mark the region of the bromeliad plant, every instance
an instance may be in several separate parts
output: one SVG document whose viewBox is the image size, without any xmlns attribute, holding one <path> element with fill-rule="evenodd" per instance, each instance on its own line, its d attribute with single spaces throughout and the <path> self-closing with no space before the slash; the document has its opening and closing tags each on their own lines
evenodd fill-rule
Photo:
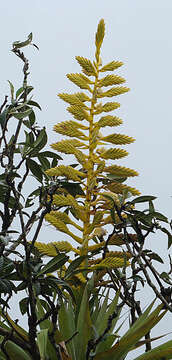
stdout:
<svg viewBox="0 0 172 360">
<path fill-rule="evenodd" d="M 58 322 L 61 338 L 65 343 L 67 350 L 66 356 L 70 359 L 119 359 L 123 360 L 134 347 L 140 338 L 145 335 L 145 339 L 147 358 L 151 358 L 149 352 L 151 348 L 150 329 L 155 325 L 153 316 L 161 311 L 162 307 L 158 307 L 154 314 L 147 318 L 149 311 L 145 313 L 140 322 L 136 322 L 137 317 L 142 314 L 142 310 L 135 297 L 139 281 L 144 287 L 146 281 L 166 307 L 171 311 L 172 309 L 167 300 L 171 301 L 170 289 L 164 287 L 151 262 L 153 260 L 163 262 L 159 256 L 148 249 L 144 250 L 145 241 L 148 235 L 158 229 L 167 233 L 170 247 L 172 238 L 170 232 L 160 225 L 160 221 L 169 222 L 165 216 L 155 211 L 153 203 L 155 196 L 141 196 L 129 202 L 128 195 L 140 195 L 139 191 L 124 184 L 126 178 L 139 175 L 135 171 L 112 162 L 127 155 L 127 151 L 116 146 L 130 144 L 134 139 L 125 135 L 115 133 L 103 136 L 101 132 L 106 127 L 115 127 L 121 124 L 122 120 L 113 115 L 99 115 L 119 108 L 119 103 L 113 102 L 101 103 L 100 99 L 111 97 L 127 92 L 129 89 L 121 85 L 125 80 L 117 75 L 109 74 L 102 77 L 104 72 L 112 72 L 122 65 L 121 61 L 113 61 L 106 65 L 101 65 L 100 50 L 105 32 L 104 23 L 102 19 L 98 26 L 95 43 L 96 47 L 95 62 L 79 56 L 75 57 L 82 69 L 82 73 L 66 75 L 74 84 L 87 91 L 73 94 L 60 93 L 59 97 L 71 105 L 66 109 L 78 121 L 70 120 L 59 123 L 53 128 L 57 133 L 68 137 L 52 145 L 53 149 L 64 154 L 69 154 L 74 156 L 77 163 L 70 165 L 60 165 L 45 171 L 52 181 L 53 197 L 53 210 L 45 216 L 46 220 L 58 230 L 70 237 L 71 242 L 64 240 L 46 243 L 35 242 L 35 247 L 41 255 L 53 257 L 60 253 L 68 253 L 73 252 L 77 258 L 73 261 L 69 258 L 69 267 L 65 264 L 58 273 L 59 277 L 71 284 L 75 297 L 76 303 L 72 302 L 66 294 L 66 301 L 60 308 Z M 126 304 L 129 308 L 131 313 L 131 322 L 137 324 L 124 337 L 114 344 L 116 338 L 113 332 L 114 328 L 111 321 L 116 316 L 112 301 L 110 306 L 106 302 L 105 317 L 101 315 L 104 328 L 96 329 L 96 321 L 100 308 L 100 297 L 93 289 L 102 289 L 103 287 L 115 290 L 122 301 L 122 305 Z M 148 202 L 149 206 L 144 212 L 135 209 L 136 204 Z M 151 271 L 159 286 L 159 291 L 150 280 L 147 268 Z M 105 225 L 113 225 L 113 230 L 105 241 Z M 93 288 L 87 292 L 90 272 L 94 272 L 93 279 Z M 109 251 L 111 245 L 124 246 L 123 251 Z M 126 268 L 129 263 L 128 259 L 132 259 L 130 276 L 126 273 Z M 158 348 L 154 353 L 159 351 L 157 359 L 161 358 L 165 353 Z M 104 88 L 112 85 L 114 86 L 105 92 Z M 113 308 L 114 312 L 110 313 L 107 308 Z M 162 318 L 160 314 L 156 322 Z M 167 274 L 167 284 L 170 280 Z M 71 225 L 76 231 L 72 232 Z M 116 145 L 109 148 L 109 144 Z M 171 356 L 169 348 L 167 354 Z M 76 242 L 77 246 L 72 245 Z"/>
<path fill-rule="evenodd" d="M 82 68 L 83 74 L 69 74 L 68 77 L 89 93 L 61 94 L 59 96 L 71 105 L 68 109 L 77 121 L 70 120 L 55 126 L 57 132 L 73 139 L 60 141 L 51 146 L 61 152 L 74 155 L 78 164 L 56 166 L 59 155 L 48 151 L 42 151 L 47 141 L 46 131 L 37 127 L 34 107 L 40 106 L 29 97 L 32 87 L 28 85 L 28 61 L 21 49 L 32 44 L 32 33 L 25 42 L 14 42 L 12 50 L 24 63 L 23 71 L 24 79 L 22 86 L 16 91 L 10 81 L 11 101 L 6 97 L 0 108 L 0 123 L 1 127 L 0 140 L 1 151 L 0 158 L 1 167 L 0 180 L 0 215 L 2 228 L 0 234 L 0 355 L 3 360 L 11 360 L 19 358 L 23 360 L 82 360 L 101 359 L 124 360 L 129 352 L 139 345 L 146 344 L 146 354 L 137 359 L 171 359 L 171 341 L 151 351 L 150 329 L 159 322 L 168 310 L 172 312 L 171 302 L 172 268 L 171 261 L 169 272 L 160 274 L 152 264 L 154 260 L 162 262 L 160 256 L 144 248 L 147 236 L 158 229 L 168 235 L 168 247 L 172 245 L 172 237 L 170 232 L 160 224 L 169 220 L 154 209 L 153 196 L 139 196 L 131 201 L 127 199 L 128 192 L 134 195 L 138 194 L 137 190 L 123 184 L 126 177 L 138 175 L 135 171 L 110 162 L 126 155 L 126 151 L 119 148 L 109 148 L 108 143 L 117 145 L 130 143 L 134 139 L 118 134 L 103 136 L 99 131 L 106 126 L 117 126 L 122 122 L 118 117 L 109 115 L 99 117 L 99 114 L 115 109 L 120 105 L 114 102 L 103 104 L 99 103 L 99 98 L 115 96 L 129 89 L 117 86 L 125 80 L 113 74 L 101 78 L 101 73 L 114 70 L 122 64 L 114 61 L 104 66 L 101 65 L 100 50 L 104 35 L 104 21 L 100 20 L 96 36 L 96 55 L 93 64 L 87 59 L 76 57 Z M 71 243 L 64 240 L 46 244 L 36 242 L 45 217 L 52 224 L 60 231 L 70 236 Z M 152 311 L 152 303 L 144 313 L 135 295 L 138 289 L 138 283 L 144 286 L 145 281 L 163 304 Z M 28 323 L 28 329 L 24 330 L 16 319 L 12 319 L 9 313 L 11 298 L 24 290 L 26 294 L 18 303 L 21 315 L 25 315 Z M 127 305 L 131 316 L 130 329 L 124 336 L 120 337 L 120 311 Z M 39 182 L 39 186 L 26 198 L 24 185 L 29 175 L 33 175 Z M 134 208 L 139 202 L 148 203 L 148 207 L 143 212 Z M 105 225 L 112 225 L 113 230 L 104 241 Z M 124 246 L 122 251 L 110 251 L 109 245 Z M 11 117 L 15 127 L 14 135 L 10 138 Z M 43 255 L 53 256 L 51 260 L 45 263 Z M 116 85 L 106 92 L 101 89 L 109 85 Z M 73 261 L 68 255 L 72 250 L 76 257 Z M 37 196 L 39 201 L 33 202 L 33 196 Z M 77 230 L 74 234 L 71 229 L 71 225 Z M 163 282 L 169 284 L 168 288 L 163 287 Z M 76 240 L 78 247 L 72 246 Z M 25 138 L 22 142 L 23 130 Z M 139 341 L 145 335 L 145 340 Z M 20 245 L 19 251 L 15 250 Z M 51 165 L 49 159 L 53 159 Z"/>
<path fill-rule="evenodd" d="M 124 360 L 130 352 L 143 345 L 149 343 L 162 337 L 162 336 L 150 339 L 140 341 L 142 337 L 148 333 L 150 329 L 157 325 L 168 311 L 163 309 L 163 305 L 159 305 L 152 311 L 154 300 L 123 336 L 120 336 L 120 331 L 123 324 L 120 320 L 121 309 L 123 308 L 123 303 L 119 303 L 119 293 L 118 291 L 109 303 L 109 290 L 104 297 L 104 294 L 94 294 L 92 297 L 92 292 L 94 289 L 94 283 L 93 278 L 88 281 L 81 299 L 79 292 L 76 298 L 76 304 L 73 306 L 71 299 L 68 303 L 64 302 L 60 309 L 58 319 L 59 330 L 65 344 L 66 350 L 66 359 L 62 352 L 62 359 L 77 360 Z M 171 359 L 172 353 L 172 340 L 150 351 L 146 352 L 143 356 L 137 358 L 133 357 L 134 360 L 141 359 L 154 359 L 161 360 L 164 355 L 164 359 Z"/>
<path fill-rule="evenodd" d="M 92 254 L 105 246 L 103 239 L 105 232 L 103 226 L 114 223 L 121 223 L 118 214 L 114 207 L 113 202 L 120 207 L 124 204 L 127 192 L 133 195 L 139 195 L 139 191 L 123 183 L 128 178 L 139 174 L 134 170 L 113 163 L 128 155 L 127 151 L 120 146 L 134 142 L 132 137 L 113 132 L 109 135 L 104 132 L 106 127 L 114 128 L 122 124 L 122 120 L 111 112 L 119 108 L 120 104 L 114 101 L 102 103 L 104 99 L 114 97 L 129 91 L 128 87 L 120 86 L 125 82 L 124 78 L 112 73 L 124 63 L 117 61 L 112 61 L 103 67 L 100 52 L 105 32 L 104 20 L 101 20 L 98 25 L 95 40 L 96 50 L 94 62 L 80 56 L 75 57 L 81 68 L 83 73 L 67 74 L 68 79 L 86 92 L 77 92 L 73 94 L 60 93 L 59 97 L 70 105 L 67 109 L 76 121 L 72 120 L 61 122 L 54 126 L 54 131 L 69 138 L 63 139 L 52 145 L 53 149 L 64 154 L 69 154 L 74 156 L 77 163 L 70 165 L 59 165 L 46 171 L 53 181 L 57 189 L 53 199 L 53 211 L 46 215 L 46 220 L 61 232 L 67 234 L 77 243 L 77 247 L 72 245 L 71 242 L 63 241 L 47 244 L 35 243 L 40 252 L 51 256 L 56 255 L 58 251 L 73 252 L 82 256 Z M 104 259 L 88 262 L 92 269 L 108 267 L 119 267 L 124 265 L 124 254 L 120 252 L 108 252 Z M 117 244 L 119 240 L 114 238 L 110 240 L 109 245 Z M 77 231 L 71 231 L 66 224 L 72 225 Z M 57 185 L 60 179 L 60 186 Z M 126 262 L 128 256 L 126 252 Z"/>
</svg>

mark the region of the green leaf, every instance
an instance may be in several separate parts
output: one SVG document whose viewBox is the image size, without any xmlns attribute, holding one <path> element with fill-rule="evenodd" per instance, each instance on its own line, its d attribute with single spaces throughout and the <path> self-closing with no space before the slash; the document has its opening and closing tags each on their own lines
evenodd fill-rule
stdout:
<svg viewBox="0 0 172 360">
<path fill-rule="evenodd" d="M 160 213 L 155 211 L 156 212 L 151 213 L 153 217 L 157 219 L 158 220 L 163 221 L 167 223 L 168 223 L 168 221 L 167 217 Z"/>
<path fill-rule="evenodd" d="M 150 199 L 149 204 L 149 213 L 151 213 L 155 212 L 155 209 L 152 201 Z"/>
<path fill-rule="evenodd" d="M 41 183 L 42 183 L 43 176 L 41 168 L 41 166 L 37 164 L 34 160 L 30 159 L 27 159 L 26 162 L 28 167 L 36 179 Z"/>
<path fill-rule="evenodd" d="M 72 261 L 67 270 L 65 274 L 65 279 L 67 279 L 71 277 L 75 269 L 77 269 L 80 265 L 80 264 L 88 257 L 84 255 L 79 257 L 78 257 L 73 261 Z"/>
<path fill-rule="evenodd" d="M 10 85 L 11 95 L 11 99 L 13 102 L 14 98 L 14 87 L 12 83 L 8 80 L 9 85 Z"/>
<path fill-rule="evenodd" d="M 112 334 L 117 322 L 119 319 L 120 311 L 117 311 L 117 306 L 119 295 L 117 292 L 114 298 L 110 304 L 105 310 L 103 314 L 102 312 L 102 316 L 101 320 L 103 321 L 100 321 L 99 326 L 96 330 L 98 331 L 99 336 L 102 334 L 107 327 L 108 325 L 108 320 L 111 315 L 116 311 L 116 315 L 113 320 L 112 323 L 111 327 L 109 330 L 108 335 Z M 114 341 L 114 337 L 112 337 L 110 342 L 110 338 L 109 341 L 105 341 L 108 340 L 105 338 L 102 342 L 98 344 L 96 351 L 96 353 L 101 351 L 105 351 L 106 350 L 107 342 L 113 343 Z M 116 339 L 116 336 L 115 337 Z"/>
<path fill-rule="evenodd" d="M 29 121 L 31 125 L 31 126 L 35 123 L 35 119 L 36 120 L 34 111 L 32 109 L 32 111 L 29 115 Z"/>
<path fill-rule="evenodd" d="M 32 109 L 32 111 L 29 115 L 29 120 L 23 120 L 24 125 L 28 128 L 31 129 L 31 128 L 35 122 L 35 120 L 36 120 L 34 111 Z"/>
<path fill-rule="evenodd" d="M 51 260 L 41 269 L 36 276 L 37 277 L 41 276 L 40 275 L 53 272 L 57 270 L 62 266 L 66 263 L 65 262 L 69 259 L 69 257 L 63 254 L 59 254 Z"/>
<path fill-rule="evenodd" d="M 61 305 L 58 316 L 58 320 L 60 332 L 63 334 L 65 340 L 67 340 L 71 338 L 74 334 L 76 332 L 75 323 L 75 318 L 72 306 L 72 302 L 70 300 L 68 304 L 68 305 L 62 302 Z M 77 360 L 76 356 L 75 343 L 75 336 L 73 339 L 66 344 L 67 350 L 72 358 L 73 360 Z"/>
<path fill-rule="evenodd" d="M 14 197 L 10 196 L 8 203 L 8 207 L 10 208 L 14 208 L 12 207 L 16 206 L 16 199 Z M 3 190 L 2 194 L 0 191 L 0 202 L 4 204 L 5 198 L 6 191 L 5 193 Z M 18 209 L 19 207 L 22 208 L 22 206 L 20 202 L 17 207 Z"/>
<path fill-rule="evenodd" d="M 81 187 L 79 183 L 62 182 L 61 182 L 61 186 L 64 188 L 74 197 L 77 195 L 84 195 L 84 192 Z"/>
<path fill-rule="evenodd" d="M 37 197 L 40 196 L 40 188 L 39 188 L 35 190 L 31 193 L 29 195 L 25 203 L 25 208 L 32 206 L 34 204 L 33 200 Z"/>
<path fill-rule="evenodd" d="M 139 221 L 145 225 L 150 226 L 151 226 L 153 217 L 152 214 L 150 214 L 146 215 L 146 214 L 140 211 L 134 210 L 133 209 L 134 217 L 137 221 Z"/>
<path fill-rule="evenodd" d="M 10 114 L 11 115 L 17 119 L 20 120 L 24 119 L 24 118 L 29 116 L 29 115 L 32 111 L 32 110 L 30 107 L 29 109 L 23 112 L 17 112 L 11 111 Z"/>
<path fill-rule="evenodd" d="M 160 227 L 160 230 L 166 234 L 168 235 L 168 250 L 172 244 L 172 234 L 165 228 Z"/>
<path fill-rule="evenodd" d="M 29 99 L 28 104 L 38 108 L 41 110 L 42 110 L 40 105 L 36 102 L 31 100 L 30 101 Z"/>
<path fill-rule="evenodd" d="M 27 284 L 26 280 L 22 281 L 17 287 L 17 292 L 23 290 L 27 288 Z M 16 274 L 14 272 L 14 281 L 15 279 Z M 16 280 L 22 280 L 20 279 L 22 278 L 18 279 Z"/>
<path fill-rule="evenodd" d="M 29 354 L 25 351 L 23 350 L 21 346 L 20 347 L 10 340 L 9 340 L 5 343 L 4 347 L 8 355 L 10 360 L 14 360 L 18 359 L 23 360 L 32 360 L 32 359 Z"/>
<path fill-rule="evenodd" d="M 152 260 L 155 260 L 161 263 L 164 263 L 161 257 L 157 254 L 153 252 L 149 254 L 146 255 Z"/>
<path fill-rule="evenodd" d="M 108 351 L 112 346 L 116 339 L 117 341 L 119 337 L 116 333 L 112 335 L 105 335 L 105 336 L 101 342 L 99 344 L 97 348 L 96 353 L 105 352 L 103 351 Z"/>
<path fill-rule="evenodd" d="M 98 332 L 100 327 L 101 327 L 101 323 L 103 316 L 105 313 L 107 309 L 108 305 L 109 295 L 109 291 L 107 291 L 106 295 L 103 302 L 102 306 L 100 306 L 101 304 L 99 305 L 100 307 L 99 312 L 99 313 L 96 320 L 94 326 L 95 324 L 95 328 L 97 329 Z"/>
<path fill-rule="evenodd" d="M 172 342 L 171 340 L 167 342 L 145 353 L 134 359 L 135 360 L 168 360 L 172 359 Z"/>
<path fill-rule="evenodd" d="M 23 315 L 27 312 L 28 298 L 28 297 L 24 298 L 19 302 L 19 303 L 21 314 Z"/>
<path fill-rule="evenodd" d="M 76 337 L 76 356 L 77 360 L 85 360 L 85 357 L 87 345 L 90 338 L 91 332 L 91 322 L 89 308 L 88 297 L 88 293 L 87 286 L 86 286 L 83 294 L 77 321 L 77 328 L 78 334 Z"/>
<path fill-rule="evenodd" d="M 50 163 L 46 157 L 42 156 L 39 154 L 38 156 L 39 162 L 40 162 L 42 166 L 44 171 L 50 168 Z"/>
<path fill-rule="evenodd" d="M 151 196 L 147 195 L 148 196 L 140 196 L 132 200 L 131 203 L 136 204 L 134 203 L 138 203 L 145 202 L 154 200 L 157 198 L 155 196 Z"/>
<path fill-rule="evenodd" d="M 36 308 L 38 320 L 42 319 L 45 315 L 46 313 L 49 309 L 48 305 L 45 301 L 41 300 L 37 297 Z M 57 358 L 56 352 L 54 348 L 50 342 L 49 338 L 47 344 L 47 354 L 51 354 L 51 360 L 56 360 Z M 46 329 L 50 329 L 48 330 L 52 331 L 52 323 L 49 319 L 45 319 L 45 320 L 40 322 L 39 326 L 41 330 Z M 45 307 L 45 311 L 44 309 Z"/>
<path fill-rule="evenodd" d="M 62 160 L 61 156 L 58 155 L 50 151 L 46 151 L 39 153 L 39 155 L 50 158 L 54 158 L 60 160 Z"/>
<path fill-rule="evenodd" d="M 21 86 L 16 92 L 16 100 L 24 90 L 23 86 L 22 88 Z"/>
<path fill-rule="evenodd" d="M 0 273 L 2 273 L 4 264 L 4 260 L 3 256 L 0 256 Z"/>
<path fill-rule="evenodd" d="M 162 279 L 167 283 L 171 285 L 172 285 L 172 280 L 170 278 L 169 274 L 165 272 L 163 272 L 159 275 L 161 279 Z"/>
<path fill-rule="evenodd" d="M 44 329 L 39 332 L 38 331 L 37 338 L 37 342 L 38 346 L 41 359 L 42 360 L 46 360 L 47 358 L 47 350 L 48 334 L 48 329 Z"/>
<path fill-rule="evenodd" d="M 5 125 L 6 121 L 6 117 L 8 112 L 6 108 L 0 115 L 0 124 L 2 128 L 3 129 Z"/>
<path fill-rule="evenodd" d="M 45 310 L 42 304 L 42 301 L 44 300 L 40 300 L 38 296 L 37 298 L 36 303 L 36 309 L 38 320 L 43 319 L 45 315 L 45 313 L 49 310 L 46 302 L 47 307 Z M 41 330 L 44 329 L 50 329 L 51 331 L 52 325 L 52 324 L 50 320 L 49 319 L 45 319 L 39 323 L 39 326 Z"/>
<path fill-rule="evenodd" d="M 32 34 L 31 32 L 28 36 L 27 40 L 22 42 L 18 41 L 13 42 L 12 47 L 13 45 L 13 49 L 16 49 L 24 47 L 31 44 L 32 40 Z"/>
<path fill-rule="evenodd" d="M 19 93 L 18 97 L 21 93 L 21 95 L 18 100 L 20 100 L 24 98 L 26 93 L 27 96 L 34 88 L 31 86 L 27 86 L 25 90 L 25 88 L 21 88 L 19 89 Z M 24 90 L 21 90 L 22 89 Z"/>
<path fill-rule="evenodd" d="M 75 298 L 73 292 L 71 288 L 68 284 L 67 282 L 57 278 L 54 276 L 49 275 L 47 278 L 45 278 L 44 282 L 46 282 L 48 286 L 53 288 L 58 294 L 62 299 L 62 293 L 61 288 L 62 288 L 66 289 L 69 293 L 74 302 L 75 302 Z"/>
<path fill-rule="evenodd" d="M 95 356 L 95 360 L 117 360 L 125 358 L 128 353 L 138 341 L 140 339 L 151 329 L 159 322 L 164 315 L 165 315 L 166 311 L 163 311 L 160 316 L 159 314 L 162 310 L 163 305 L 160 305 L 149 315 L 150 312 L 154 303 L 154 301 L 139 318 L 134 324 L 120 340 L 112 348 L 105 352 L 99 353 L 99 354 Z"/>
<path fill-rule="evenodd" d="M 37 156 L 39 151 L 46 145 L 47 141 L 47 136 L 45 128 L 43 128 L 40 132 L 40 133 L 33 145 L 34 149 L 31 151 L 30 152 L 31 156 L 34 157 L 32 156 Z"/>
</svg>

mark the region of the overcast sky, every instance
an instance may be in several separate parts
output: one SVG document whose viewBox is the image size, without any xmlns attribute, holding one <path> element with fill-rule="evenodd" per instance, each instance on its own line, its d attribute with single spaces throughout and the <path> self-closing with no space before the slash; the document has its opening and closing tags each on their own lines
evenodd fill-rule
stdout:
<svg viewBox="0 0 172 360">
<path fill-rule="evenodd" d="M 21 63 L 10 51 L 12 41 L 23 40 L 33 31 L 34 41 L 39 47 L 40 52 L 31 47 L 25 51 L 31 62 L 31 72 L 30 83 L 35 89 L 35 98 L 40 102 L 43 111 L 39 115 L 39 124 L 45 125 L 48 130 L 49 144 L 56 141 L 56 134 L 52 132 L 53 125 L 62 120 L 69 119 L 63 102 L 57 98 L 57 92 L 77 91 L 66 77 L 66 73 L 79 72 L 79 66 L 75 60 L 76 54 L 93 59 L 94 53 L 94 40 L 96 28 L 100 19 L 104 18 L 106 25 L 106 34 L 102 50 L 102 59 L 104 63 L 114 60 L 124 61 L 124 66 L 117 73 L 126 78 L 126 86 L 132 88 L 130 92 L 119 97 L 121 108 L 115 113 L 122 118 L 124 123 L 119 132 L 134 137 L 137 141 L 126 149 L 131 153 L 125 160 L 121 160 L 120 164 L 138 170 L 141 176 L 130 181 L 131 186 L 137 187 L 143 193 L 158 196 L 156 203 L 159 210 L 170 218 L 172 205 L 171 166 L 171 157 L 172 129 L 171 125 L 172 113 L 172 92 L 171 88 L 172 78 L 172 0 L 110 0 L 64 1 L 52 0 L 48 1 L 40 0 L 25 1 L 18 0 L 14 1 L 1 1 L 0 5 L 1 21 L 1 33 L 0 40 L 1 58 L 0 75 L 1 93 L 0 97 L 1 101 L 8 88 L 7 80 L 12 81 L 16 87 L 20 87 L 21 81 Z M 152 243 L 152 247 L 161 247 L 161 237 L 156 245 Z"/>
</svg>

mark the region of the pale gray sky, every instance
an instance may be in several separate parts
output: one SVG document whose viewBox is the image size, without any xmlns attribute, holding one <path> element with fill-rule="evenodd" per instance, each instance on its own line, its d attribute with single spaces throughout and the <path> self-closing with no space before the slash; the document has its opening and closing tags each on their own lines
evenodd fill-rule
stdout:
<svg viewBox="0 0 172 360">
<path fill-rule="evenodd" d="M 172 30 L 172 0 L 108 0 L 66 1 L 50 0 L 49 2 L 42 0 L 31 0 L 27 2 L 17 0 L 0 3 L 1 22 L 0 26 L 1 32 L 0 42 L 1 50 L 1 64 L 0 71 L 1 93 L 0 98 L 1 102 L 8 88 L 7 79 L 13 82 L 17 88 L 21 85 L 21 62 L 10 52 L 11 42 L 18 40 L 24 40 L 32 30 L 34 37 L 34 41 L 40 48 L 39 52 L 33 48 L 26 49 L 31 65 L 31 83 L 35 88 L 35 97 L 40 103 L 43 110 L 39 115 L 40 123 L 47 127 L 49 136 L 49 144 L 56 141 L 56 134 L 51 130 L 54 124 L 68 118 L 64 103 L 57 98 L 56 93 L 61 92 L 73 91 L 74 87 L 65 76 L 66 73 L 79 72 L 80 70 L 75 60 L 76 55 L 87 57 L 92 59 L 94 55 L 94 38 L 97 25 L 101 18 L 105 18 L 106 28 L 106 34 L 102 50 L 102 59 L 104 63 L 114 60 L 124 61 L 124 65 L 118 72 L 127 79 L 126 85 L 132 88 L 130 92 L 119 97 L 121 108 L 116 112 L 123 119 L 124 123 L 119 132 L 135 137 L 136 142 L 128 147 L 130 156 L 120 161 L 121 165 L 127 166 L 139 171 L 140 176 L 129 183 L 145 194 L 158 196 L 156 203 L 159 210 L 170 218 L 172 213 L 171 158 L 172 129 L 171 125 L 172 113 L 171 115 L 172 95 L 171 87 L 172 79 L 172 42 L 171 38 Z M 149 244 L 155 249 L 160 248 L 162 252 L 166 251 L 167 239 L 161 237 Z M 170 327 L 166 326 L 161 328 L 161 333 L 170 331 Z"/>
</svg>

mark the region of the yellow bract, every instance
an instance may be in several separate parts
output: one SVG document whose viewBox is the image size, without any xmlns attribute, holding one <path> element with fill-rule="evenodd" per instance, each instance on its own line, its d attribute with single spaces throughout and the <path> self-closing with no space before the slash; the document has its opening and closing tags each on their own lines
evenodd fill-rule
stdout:
<svg viewBox="0 0 172 360">
<path fill-rule="evenodd" d="M 76 60 L 81 67 L 81 73 L 67 73 L 67 78 L 85 92 L 76 92 L 72 94 L 60 93 L 59 97 L 68 104 L 67 111 L 75 120 L 71 119 L 60 122 L 54 126 L 54 131 L 63 136 L 57 143 L 51 145 L 53 149 L 61 153 L 74 155 L 74 165 L 59 165 L 46 171 L 48 176 L 59 180 L 61 185 L 53 199 L 53 211 L 46 215 L 46 220 L 62 233 L 67 234 L 79 244 L 79 248 L 70 247 L 69 243 L 63 240 L 56 243 L 51 243 L 51 249 L 46 246 L 45 253 L 54 254 L 56 250 L 65 252 L 72 251 L 81 255 L 85 255 L 103 250 L 106 244 L 105 240 L 106 232 L 104 226 L 115 222 L 120 225 L 122 219 L 126 219 L 128 213 L 122 212 L 119 217 L 120 205 L 125 203 L 126 192 L 136 195 L 140 194 L 138 190 L 122 183 L 128 177 L 133 177 L 138 175 L 137 171 L 116 164 L 114 161 L 125 157 L 129 154 L 121 145 L 124 147 L 134 141 L 133 137 L 111 131 L 110 133 L 104 133 L 104 127 L 112 128 L 122 124 L 122 120 L 112 112 L 120 107 L 120 102 L 103 102 L 105 98 L 112 98 L 129 91 L 129 87 L 119 86 L 125 82 L 124 78 L 112 72 L 124 64 L 115 60 L 103 65 L 100 56 L 100 51 L 105 33 L 105 26 L 103 18 L 98 25 L 95 40 L 96 49 L 94 61 L 81 56 L 76 56 Z M 110 268 L 114 268 L 129 265 L 129 255 L 115 252 L 106 252 L 105 260 L 99 259 L 90 267 L 89 260 L 85 260 L 82 266 L 87 267 L 88 271 Z M 122 234 L 115 234 L 108 241 L 108 245 L 122 245 L 126 242 Z M 86 276 L 82 274 L 77 275 L 78 279 Z M 71 185 L 65 187 L 63 183 Z M 101 113 L 107 113 L 102 117 Z M 39 250 L 43 251 L 39 244 Z M 79 237 L 75 231 L 79 232 Z"/>
</svg>

